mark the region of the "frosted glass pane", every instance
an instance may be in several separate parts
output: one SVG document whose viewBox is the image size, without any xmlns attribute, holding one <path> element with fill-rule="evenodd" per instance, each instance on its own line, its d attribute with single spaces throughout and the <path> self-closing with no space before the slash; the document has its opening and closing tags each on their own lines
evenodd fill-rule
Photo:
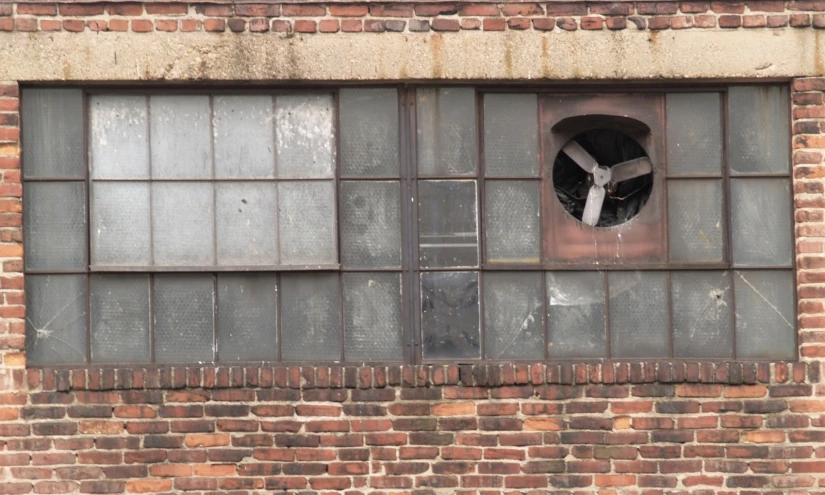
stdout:
<svg viewBox="0 0 825 495">
<path fill-rule="evenodd" d="M 336 248 L 334 183 L 326 181 L 315 181 L 311 182 L 282 182 L 278 184 L 280 250 L 281 264 L 328 264 L 337 262 Z"/>
<path fill-rule="evenodd" d="M 485 184 L 485 192 L 486 242 L 487 262 L 538 263 L 539 259 L 541 229 L 540 224 L 540 198 L 538 181 L 499 181 L 487 180 Z"/>
<path fill-rule="evenodd" d="M 348 362 L 359 361 L 378 361 L 401 360 L 403 356 L 402 333 L 401 275 L 396 273 L 344 273 L 343 276 L 344 310 L 345 358 Z"/>
<path fill-rule="evenodd" d="M 86 310 L 86 278 L 82 275 L 26 275 L 25 280 L 26 302 L 26 363 L 31 366 L 86 363 L 86 328 L 87 323 Z"/>
<path fill-rule="evenodd" d="M 673 344 L 675 357 L 696 358 L 732 357 L 732 330 L 731 311 L 732 305 L 730 273 L 726 271 L 676 271 L 671 273 L 673 316 Z"/>
<path fill-rule="evenodd" d="M 251 95 L 247 96 L 213 96 L 215 163 L 215 173 L 217 178 L 258 178 L 274 176 L 274 148 L 273 102 L 272 97 L 268 95 Z"/>
<path fill-rule="evenodd" d="M 789 179 L 731 179 L 731 204 L 733 251 L 734 266 L 791 266 L 793 253 L 791 202 Z"/>
<path fill-rule="evenodd" d="M 91 350 L 92 362 L 101 363 L 142 363 L 151 362 L 150 331 L 149 277 L 145 275 L 92 275 L 91 280 Z"/>
<path fill-rule="evenodd" d="M 401 267 L 401 245 L 400 186 L 397 181 L 379 182 L 359 182 L 341 181 L 341 255 L 343 266 L 362 268 Z"/>
<path fill-rule="evenodd" d="M 20 110 L 23 150 L 23 173 L 25 178 L 81 178 L 85 177 L 84 162 L 84 129 L 82 124 L 84 120 L 83 95 L 81 89 L 44 89 L 32 88 L 22 90 Z"/>
<path fill-rule="evenodd" d="M 479 279 L 477 272 L 429 272 L 421 274 L 421 321 L 423 337 L 423 358 L 430 359 L 481 358 L 480 350 Z"/>
<path fill-rule="evenodd" d="M 537 96 L 533 94 L 485 94 L 484 99 L 484 129 L 485 175 L 490 176 L 538 176 L 539 166 L 538 121 Z"/>
<path fill-rule="evenodd" d="M 548 323 L 548 356 L 555 358 L 583 358 L 606 357 L 606 332 L 605 279 L 604 273 L 594 272 L 550 272 L 546 272 Z"/>
<path fill-rule="evenodd" d="M 612 272 L 608 273 L 610 305 L 611 356 L 621 358 L 639 357 L 652 358 L 669 357 L 669 336 L 667 285 L 667 278 L 664 272 L 645 272 Z"/>
<path fill-rule="evenodd" d="M 213 208 L 213 183 L 154 183 L 152 186 L 154 261 L 156 265 L 212 265 L 214 261 L 213 231 L 214 227 Z"/>
<path fill-rule="evenodd" d="M 162 96 L 150 96 L 151 130 L 151 144 L 152 174 L 153 178 L 212 178 L 212 135 L 209 97 L 205 95 L 174 95 Z"/>
<path fill-rule="evenodd" d="M 217 275 L 218 299 L 218 316 L 217 325 L 218 357 L 220 361 L 277 361 L 277 339 L 276 335 L 277 317 L 277 274 L 227 274 L 222 273 Z"/>
<path fill-rule="evenodd" d="M 787 84 L 783 86 L 752 86 L 730 87 L 728 94 L 729 118 L 729 150 L 732 174 L 765 173 L 789 173 L 790 126 L 790 101 Z"/>
<path fill-rule="evenodd" d="M 214 319 L 214 281 L 211 275 L 176 274 L 172 275 L 154 275 L 154 288 L 155 360 L 160 363 L 189 363 L 212 362 L 214 358 L 213 347 Z"/>
<path fill-rule="evenodd" d="M 147 179 L 149 175 L 149 131 L 147 111 L 148 103 L 146 95 L 90 95 L 89 99 L 90 111 L 90 134 L 88 138 L 91 151 L 90 164 L 93 178 L 120 178 Z"/>
<path fill-rule="evenodd" d="M 341 298 L 338 274 L 322 273 L 283 273 L 281 277 L 282 316 L 281 320 L 282 350 L 282 359 L 288 361 L 306 361 L 341 360 Z"/>
<path fill-rule="evenodd" d="M 422 267 L 443 267 L 478 266 L 478 239 L 476 181 L 419 181 L 418 185 L 419 201 L 418 205 L 419 223 L 420 262 Z"/>
<path fill-rule="evenodd" d="M 222 266 L 235 265 L 274 265 L 278 263 L 276 184 L 272 182 L 233 182 L 215 183 L 216 192 L 217 252 L 218 264 Z"/>
<path fill-rule="evenodd" d="M 717 93 L 669 93 L 666 100 L 667 158 L 668 175 L 675 176 L 696 174 L 721 175 L 723 161 L 721 95 Z"/>
<path fill-rule="evenodd" d="M 84 182 L 29 182 L 24 185 L 24 211 L 23 211 L 25 255 L 26 268 L 32 270 L 54 270 L 85 269 L 86 247 L 86 203 Z"/>
<path fill-rule="evenodd" d="M 276 97 L 276 129 L 275 133 L 276 145 L 277 176 L 295 178 L 312 177 L 329 178 L 333 177 L 335 162 L 335 144 L 333 99 L 331 95 L 290 95 Z"/>
<path fill-rule="evenodd" d="M 709 262 L 724 260 L 725 223 L 722 217 L 723 203 L 723 188 L 721 180 L 681 180 L 668 182 L 668 215 L 669 249 L 671 261 Z"/>
<path fill-rule="evenodd" d="M 797 351 L 795 342 L 796 322 L 794 303 L 794 279 L 792 271 L 768 270 L 734 271 L 734 285 L 736 305 L 736 347 L 737 357 L 741 359 L 753 358 L 776 359 L 797 359 Z"/>
<path fill-rule="evenodd" d="M 542 278 L 540 272 L 486 272 L 484 278 L 485 352 L 488 359 L 522 359 L 531 358 L 540 359 L 544 357 L 543 349 L 544 335 L 542 293 Z"/>
<path fill-rule="evenodd" d="M 379 176 L 399 176 L 399 123 L 397 90 L 392 88 L 340 89 L 339 97 L 340 113 L 340 139 L 342 172 L 344 176 L 372 177 Z"/>
<path fill-rule="evenodd" d="M 473 88 L 418 88 L 417 93 L 417 146 L 418 172 L 420 176 L 445 175 L 475 175 L 477 168 L 477 141 L 475 91 Z"/>
<path fill-rule="evenodd" d="M 97 182 L 93 184 L 92 223 L 91 229 L 92 255 L 92 265 L 142 265 L 147 266 L 151 264 L 149 207 L 150 199 L 149 183 L 133 182 Z"/>
</svg>

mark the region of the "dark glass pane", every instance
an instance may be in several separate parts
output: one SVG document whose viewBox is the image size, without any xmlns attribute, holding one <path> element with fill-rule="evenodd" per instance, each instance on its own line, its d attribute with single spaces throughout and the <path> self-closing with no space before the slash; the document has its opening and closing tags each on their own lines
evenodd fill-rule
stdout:
<svg viewBox="0 0 825 495">
<path fill-rule="evenodd" d="M 149 134 L 146 95 L 90 95 L 89 99 L 90 111 L 90 133 L 88 137 L 90 150 L 90 166 L 93 178 L 149 178 Z"/>
<path fill-rule="evenodd" d="M 341 181 L 341 252 L 342 263 L 347 267 L 368 268 L 391 267 L 401 267 L 401 242 L 400 187 L 398 181 L 379 182 L 353 181 Z"/>
<path fill-rule="evenodd" d="M 150 330 L 149 277 L 145 275 L 92 275 L 91 280 L 91 347 L 92 363 L 143 363 L 151 361 Z"/>
<path fill-rule="evenodd" d="M 343 277 L 344 307 L 345 359 L 350 362 L 357 361 L 379 361 L 402 360 L 403 350 L 401 336 L 402 330 L 401 275 L 396 273 L 344 273 Z"/>
<path fill-rule="evenodd" d="M 606 318 L 605 295 L 605 278 L 603 273 L 595 272 L 571 272 L 547 272 L 548 326 L 548 356 L 555 358 L 590 358 L 606 356 Z"/>
<path fill-rule="evenodd" d="M 215 184 L 216 190 L 216 214 L 217 252 L 218 264 L 222 266 L 241 265 L 276 265 L 278 261 L 276 184 L 272 182 L 220 182 Z"/>
<path fill-rule="evenodd" d="M 734 179 L 730 180 L 731 190 L 731 216 L 733 248 L 733 260 L 735 266 L 791 266 L 794 249 L 792 235 L 791 190 L 788 179 Z"/>
<path fill-rule="evenodd" d="M 789 173 L 790 103 L 787 85 L 783 86 L 752 86 L 730 87 L 728 94 L 729 120 L 729 149 L 731 170 L 733 174 L 766 173 Z"/>
<path fill-rule="evenodd" d="M 338 273 L 282 273 L 281 278 L 281 336 L 282 340 L 281 349 L 283 361 L 337 361 L 341 359 L 341 298 Z"/>
<path fill-rule="evenodd" d="M 428 359 L 436 359 L 481 358 L 480 350 L 479 279 L 477 272 L 428 272 L 421 274 L 421 321 L 423 337 L 423 358 Z"/>
<path fill-rule="evenodd" d="M 420 176 L 447 175 L 475 175 L 477 168 L 477 142 L 475 92 L 474 88 L 419 88 L 417 92 L 417 146 L 418 172 Z"/>
<path fill-rule="evenodd" d="M 485 227 L 486 241 L 485 245 L 488 262 L 535 263 L 539 262 L 540 240 L 541 229 L 540 222 L 540 194 L 538 181 L 503 181 L 487 180 L 485 184 Z"/>
<path fill-rule="evenodd" d="M 217 326 L 218 356 L 220 361 L 277 361 L 277 339 L 276 335 L 277 317 L 277 274 L 236 274 L 222 273 L 217 276 L 218 292 L 218 322 Z"/>
<path fill-rule="evenodd" d="M 724 260 L 725 223 L 722 218 L 723 202 L 723 189 L 721 180 L 711 179 L 709 180 L 681 180 L 668 182 L 668 211 L 669 253 L 671 261 L 710 262 Z"/>
<path fill-rule="evenodd" d="M 485 175 L 490 176 L 538 176 L 539 166 L 538 121 L 537 98 L 536 94 L 485 94 L 484 99 L 484 129 Z"/>
<path fill-rule="evenodd" d="M 214 358 L 214 283 L 212 275 L 192 274 L 175 274 L 173 275 L 155 275 L 153 292 L 154 304 L 155 339 L 155 360 L 160 363 L 189 363 L 212 362 Z"/>
<path fill-rule="evenodd" d="M 283 178 L 332 178 L 335 162 L 334 114 L 332 95 L 286 95 L 276 97 L 275 126 L 275 143 L 277 176 Z"/>
<path fill-rule="evenodd" d="M 370 177 L 381 176 L 399 176 L 399 126 L 397 90 L 392 88 L 346 88 L 340 90 L 340 139 L 342 172 L 344 176 Z"/>
<path fill-rule="evenodd" d="M 752 358 L 773 359 L 797 359 L 797 350 L 795 342 L 796 322 L 794 303 L 794 279 L 792 271 L 772 270 L 734 271 L 734 284 L 736 307 L 736 346 L 737 358 L 744 359 Z"/>
<path fill-rule="evenodd" d="M 46 89 L 32 88 L 22 90 L 21 121 L 24 163 L 23 170 L 25 178 L 81 178 L 85 177 L 84 162 L 84 114 L 82 89 Z"/>
<path fill-rule="evenodd" d="M 147 266 L 151 264 L 150 227 L 149 213 L 150 187 L 149 182 L 96 182 L 92 184 L 93 194 L 91 226 L 92 265 L 139 265 Z"/>
<path fill-rule="evenodd" d="M 152 184 L 152 201 L 153 207 L 152 216 L 154 264 L 164 266 L 196 266 L 211 265 L 215 262 L 214 251 L 214 201 L 213 184 L 206 182 L 157 182 Z"/>
<path fill-rule="evenodd" d="M 667 135 L 667 161 L 668 175 L 674 176 L 695 174 L 720 175 L 723 160 L 721 96 L 719 93 L 668 93 L 666 105 L 667 119 L 666 123 Z"/>
<path fill-rule="evenodd" d="M 152 177 L 156 179 L 171 178 L 209 178 L 213 177 L 211 115 L 208 95 L 158 95 L 150 97 L 151 127 L 151 157 Z"/>
<path fill-rule="evenodd" d="M 281 263 L 286 265 L 305 264 L 329 264 L 337 262 L 335 220 L 335 199 L 334 184 L 329 181 L 292 181 L 278 183 L 278 198 L 279 212 L 278 221 Z"/>
<path fill-rule="evenodd" d="M 86 278 L 82 275 L 27 275 L 25 279 L 26 303 L 26 365 L 35 366 L 86 363 L 87 327 L 86 302 Z"/>
<path fill-rule="evenodd" d="M 638 272 L 612 272 L 608 273 L 611 346 L 611 356 L 619 358 L 661 358 L 669 356 L 669 340 L 667 278 L 665 272 L 640 271 Z"/>
<path fill-rule="evenodd" d="M 445 267 L 478 266 L 478 238 L 476 181 L 418 181 L 420 262 L 422 267 Z"/>
<path fill-rule="evenodd" d="M 730 273 L 726 271 L 676 271 L 671 273 L 674 343 L 674 357 L 697 358 L 732 357 L 732 332 L 731 309 L 732 305 Z"/>
<path fill-rule="evenodd" d="M 529 358 L 540 359 L 544 356 L 543 351 L 544 335 L 541 272 L 486 272 L 484 278 L 485 352 L 488 359 L 524 359 Z"/>
<path fill-rule="evenodd" d="M 213 97 L 215 162 L 215 173 L 217 178 L 251 178 L 274 177 L 274 127 L 272 123 L 273 105 L 272 97 L 268 95 L 228 95 Z"/>
<path fill-rule="evenodd" d="M 24 185 L 24 211 L 23 211 L 25 255 L 26 268 L 32 270 L 83 270 L 86 265 L 86 200 L 83 182 L 31 182 Z"/>
</svg>

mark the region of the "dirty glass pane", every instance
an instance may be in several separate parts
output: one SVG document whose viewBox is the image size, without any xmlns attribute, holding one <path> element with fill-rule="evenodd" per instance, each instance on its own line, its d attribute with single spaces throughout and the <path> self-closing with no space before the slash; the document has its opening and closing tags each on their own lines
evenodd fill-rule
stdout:
<svg viewBox="0 0 825 495">
<path fill-rule="evenodd" d="M 89 99 L 90 111 L 90 134 L 88 138 L 91 153 L 90 155 L 92 178 L 149 178 L 149 133 L 147 117 L 147 97 L 143 95 L 90 95 Z"/>
<path fill-rule="evenodd" d="M 401 275 L 397 273 L 347 273 L 343 274 L 344 310 L 344 352 L 346 361 L 378 361 L 401 360 L 403 356 L 402 339 L 402 328 Z"/>
<path fill-rule="evenodd" d="M 24 211 L 23 211 L 25 255 L 26 268 L 32 270 L 56 270 L 85 269 L 86 237 L 86 204 L 84 184 L 80 182 L 29 182 L 24 185 Z"/>
<path fill-rule="evenodd" d="M 251 178 L 274 177 L 274 144 L 273 101 L 270 95 L 250 95 L 240 96 L 213 96 L 215 163 L 215 174 L 217 178 Z"/>
<path fill-rule="evenodd" d="M 669 93 L 666 100 L 667 160 L 668 175 L 674 176 L 698 174 L 721 175 L 723 159 L 721 95 L 717 93 Z"/>
<path fill-rule="evenodd" d="M 729 271 L 675 271 L 671 273 L 673 324 L 673 344 L 675 357 L 694 358 L 732 357 L 732 323 L 731 319 L 732 299 Z"/>
<path fill-rule="evenodd" d="M 91 357 L 93 363 L 142 363 L 151 361 L 150 331 L 149 277 L 145 275 L 92 275 L 91 280 Z"/>
<path fill-rule="evenodd" d="M 605 278 L 604 273 L 594 272 L 560 272 L 546 272 L 548 324 L 548 356 L 555 358 L 580 358 L 605 357 L 607 348 L 606 339 Z"/>
<path fill-rule="evenodd" d="M 147 266 L 151 264 L 150 249 L 150 224 L 149 220 L 150 184 L 146 182 L 96 182 L 92 184 L 93 197 L 91 221 L 92 265 L 142 265 Z"/>
<path fill-rule="evenodd" d="M 537 98 L 536 94 L 485 94 L 484 99 L 484 131 L 485 175 L 490 176 L 538 176 L 539 166 L 538 121 Z"/>
<path fill-rule="evenodd" d="M 342 174 L 346 176 L 367 177 L 399 175 L 399 142 L 398 101 L 397 90 L 392 88 L 372 88 L 366 89 L 340 89 L 340 138 Z"/>
<path fill-rule="evenodd" d="M 772 270 L 734 271 L 734 285 L 736 308 L 736 352 L 738 358 L 797 359 L 797 351 L 795 342 L 796 322 L 794 307 L 794 279 L 792 271 Z"/>
<path fill-rule="evenodd" d="M 333 99 L 331 95 L 323 94 L 321 95 L 288 95 L 276 97 L 275 117 L 276 121 L 275 138 L 276 166 L 277 176 L 283 178 L 310 178 L 314 177 L 327 178 L 333 177 L 335 161 L 335 148 Z"/>
<path fill-rule="evenodd" d="M 793 252 L 791 203 L 790 197 L 791 191 L 788 179 L 731 179 L 731 213 L 733 252 L 734 266 L 791 266 Z"/>
<path fill-rule="evenodd" d="M 478 266 L 478 238 L 476 181 L 418 181 L 419 204 L 419 223 L 420 261 L 422 267 L 443 267 Z"/>
<path fill-rule="evenodd" d="M 212 135 L 209 96 L 203 95 L 159 95 L 150 97 L 151 131 L 151 145 L 152 175 L 154 179 L 171 178 L 212 178 Z"/>
<path fill-rule="evenodd" d="M 277 315 L 277 273 L 238 274 L 222 273 L 217 276 L 217 298 L 218 311 L 217 330 L 218 356 L 220 361 L 277 361 L 277 339 L 276 335 Z"/>
<path fill-rule="evenodd" d="M 477 144 L 475 93 L 474 88 L 418 88 L 417 93 L 417 146 L 418 172 L 419 176 L 448 175 L 475 175 L 477 168 Z"/>
<path fill-rule="evenodd" d="M 539 262 L 540 241 L 540 198 L 538 181 L 501 181 L 487 180 L 485 184 L 485 199 L 486 236 L 485 245 L 487 262 L 534 263 Z"/>
<path fill-rule="evenodd" d="M 282 273 L 281 278 L 281 317 L 282 359 L 288 361 L 305 361 L 341 360 L 341 299 L 338 274 L 332 273 Z"/>
<path fill-rule="evenodd" d="M 789 126 L 790 118 L 789 111 L 790 103 L 787 86 L 743 86 L 730 88 L 728 94 L 729 118 L 729 147 L 731 170 L 733 174 L 764 173 L 789 173 Z"/>
<path fill-rule="evenodd" d="M 232 265 L 274 265 L 278 263 L 277 226 L 276 184 L 272 182 L 220 182 L 215 184 L 216 192 L 217 252 L 218 264 L 223 266 Z"/>
<path fill-rule="evenodd" d="M 165 182 L 152 184 L 153 223 L 154 261 L 156 265 L 210 265 L 214 264 L 213 233 L 214 224 L 213 211 L 213 184 L 196 182 L 190 183 Z"/>
<path fill-rule="evenodd" d="M 396 181 L 380 182 L 352 181 L 341 181 L 341 255 L 343 266 L 363 268 L 400 267 L 401 259 L 400 184 Z"/>
<path fill-rule="evenodd" d="M 214 358 L 213 340 L 214 326 L 214 288 L 212 275 L 194 274 L 176 274 L 172 275 L 155 275 L 153 288 L 155 335 L 155 360 L 160 363 L 189 363 L 212 362 Z"/>
<path fill-rule="evenodd" d="M 279 227 L 281 264 L 325 264 L 336 263 L 335 199 L 334 184 L 328 181 L 282 182 L 278 184 L 278 205 L 279 209 L 278 222 Z"/>
<path fill-rule="evenodd" d="M 26 360 L 28 366 L 86 363 L 86 278 L 82 275 L 26 275 L 25 280 L 26 302 Z"/>
<path fill-rule="evenodd" d="M 608 273 L 611 346 L 611 356 L 621 358 L 639 357 L 650 358 L 669 357 L 669 338 L 667 284 L 666 272 L 642 271 L 640 272 L 612 272 Z"/>
<path fill-rule="evenodd" d="M 484 278 L 485 355 L 490 359 L 510 359 L 543 358 L 544 327 L 543 323 L 542 278 L 540 272 L 486 272 Z"/>
<path fill-rule="evenodd" d="M 22 90 L 21 113 L 21 124 L 24 161 L 23 171 L 25 178 L 83 178 L 85 174 L 84 165 L 84 129 L 82 124 L 84 120 L 83 97 L 81 89 L 40 89 L 32 88 Z"/>
<path fill-rule="evenodd" d="M 668 211 L 669 253 L 671 261 L 710 262 L 724 260 L 725 223 L 722 217 L 723 203 L 723 188 L 721 180 L 709 179 L 711 180 L 690 180 L 668 181 Z"/>
<path fill-rule="evenodd" d="M 429 272 L 421 274 L 421 321 L 423 337 L 423 358 L 430 359 L 480 358 L 479 276 L 477 272 Z"/>
</svg>

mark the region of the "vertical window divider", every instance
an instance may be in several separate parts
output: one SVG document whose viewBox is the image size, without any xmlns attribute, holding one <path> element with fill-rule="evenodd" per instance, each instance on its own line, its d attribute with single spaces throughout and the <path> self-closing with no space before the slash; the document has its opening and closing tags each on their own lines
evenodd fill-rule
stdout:
<svg viewBox="0 0 825 495">
<path fill-rule="evenodd" d="M 147 116 L 147 145 L 148 175 L 148 204 L 149 226 L 148 236 L 149 240 L 149 261 L 150 267 L 154 266 L 153 218 L 153 176 L 152 147 L 151 143 L 152 137 L 151 102 L 151 97 L 148 93 L 145 97 L 145 101 Z M 156 363 L 155 350 L 155 328 L 154 289 L 155 275 L 151 271 L 148 275 L 149 293 L 149 327 L 150 363 Z"/>
<path fill-rule="evenodd" d="M 477 260 L 478 286 L 479 324 L 479 355 L 481 360 L 486 360 L 486 334 L 484 298 L 483 288 L 484 284 L 484 275 L 481 268 L 486 261 L 486 247 L 485 243 L 486 233 L 486 223 L 484 214 L 486 181 L 486 175 L 484 147 L 484 124 L 483 101 L 484 96 L 476 86 L 474 91 L 475 99 L 476 137 L 476 147 L 475 151 L 477 164 L 476 173 L 477 223 L 476 227 L 477 235 Z"/>
<path fill-rule="evenodd" d="M 724 89 L 721 93 L 721 101 L 722 137 L 722 168 L 724 224 L 726 229 L 724 252 L 729 269 L 729 284 L 731 307 L 730 315 L 731 321 L 731 357 L 734 361 L 737 357 L 736 301 L 735 286 L 735 275 L 733 255 L 732 232 L 732 209 L 730 201 L 731 195 L 730 152 L 729 139 L 730 133 L 729 124 L 729 98 L 728 91 Z"/>
<path fill-rule="evenodd" d="M 342 174 L 340 136 L 340 89 L 336 89 L 333 93 L 334 125 L 334 135 L 333 144 L 335 148 L 335 159 L 333 175 L 334 177 L 334 197 L 333 206 L 335 210 L 334 216 L 335 220 L 335 233 L 336 259 L 340 267 L 343 268 L 342 259 L 341 232 L 341 212 L 340 203 L 342 195 L 341 190 L 342 187 L 340 178 Z M 345 356 L 345 340 L 346 336 L 345 329 L 343 269 L 337 270 L 339 302 L 339 325 L 340 339 L 339 358 L 343 363 Z"/>
<path fill-rule="evenodd" d="M 406 283 L 401 290 L 406 290 L 405 305 L 407 309 L 406 319 L 405 360 L 406 364 L 417 364 L 421 363 L 420 346 L 420 291 L 417 216 L 417 139 L 415 131 L 417 127 L 416 104 L 416 89 L 405 85 L 400 91 L 401 99 L 400 120 L 402 188 L 401 194 L 402 210 L 402 240 L 403 244 L 402 255 L 402 268 L 405 274 Z"/>
<path fill-rule="evenodd" d="M 606 360 L 608 363 L 612 361 L 612 346 L 611 325 L 610 302 L 610 291 L 609 270 L 603 270 L 603 279 L 605 299 L 605 327 L 606 349 Z"/>
<path fill-rule="evenodd" d="M 213 214 L 212 217 L 212 245 L 213 251 L 212 255 L 213 265 L 217 267 L 218 263 L 217 214 L 217 194 L 215 144 L 216 137 L 215 130 L 214 95 L 208 94 L 209 110 L 210 149 L 211 169 L 212 209 Z M 217 273 L 213 272 L 212 276 L 213 298 L 212 302 L 213 306 L 213 318 L 212 345 L 213 359 L 216 363 L 219 362 L 218 336 L 218 292 Z"/>
<path fill-rule="evenodd" d="M 85 273 L 86 301 L 85 300 L 86 339 L 85 360 L 89 365 L 92 361 L 92 356 L 91 351 L 92 347 L 91 314 L 91 275 L 90 271 L 91 259 L 91 177 L 90 167 L 92 166 L 89 148 L 89 114 L 91 110 L 88 103 L 89 99 L 87 91 L 83 91 L 82 95 L 83 135 L 84 178 L 83 187 L 85 190 L 85 214 L 86 230 L 85 235 L 86 245 L 85 262 L 84 269 Z"/>
</svg>

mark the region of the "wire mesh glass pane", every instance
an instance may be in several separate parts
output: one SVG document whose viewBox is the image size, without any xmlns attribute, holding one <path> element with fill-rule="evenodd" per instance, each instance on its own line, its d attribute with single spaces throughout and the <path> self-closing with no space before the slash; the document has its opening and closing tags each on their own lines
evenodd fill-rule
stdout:
<svg viewBox="0 0 825 495">
<path fill-rule="evenodd" d="M 731 179 L 731 220 L 734 266 L 791 266 L 793 253 L 791 198 L 790 184 L 788 179 Z"/>
<path fill-rule="evenodd" d="M 173 178 L 212 178 L 212 134 L 209 95 L 159 95 L 150 97 L 151 129 L 151 159 L 152 175 L 154 179 Z"/>
<path fill-rule="evenodd" d="M 717 93 L 669 93 L 666 100 L 667 158 L 668 175 L 679 176 L 695 174 L 721 175 L 723 159 L 721 95 Z"/>
<path fill-rule="evenodd" d="M 343 266 L 361 268 L 399 267 L 401 263 L 400 183 L 396 181 L 378 182 L 352 181 L 341 181 L 341 257 Z"/>
<path fill-rule="evenodd" d="M 150 228 L 149 213 L 150 194 L 148 182 L 97 182 L 92 185 L 93 196 L 91 222 L 92 264 L 100 266 L 105 265 L 140 265 L 147 266 L 151 264 Z"/>
<path fill-rule="evenodd" d="M 84 162 L 84 128 L 82 124 L 84 120 L 83 94 L 81 89 L 35 88 L 27 88 L 22 91 L 21 112 L 21 124 L 24 161 L 23 173 L 25 178 L 81 178 L 85 177 Z"/>
<path fill-rule="evenodd" d="M 420 176 L 447 175 L 475 175 L 477 168 L 477 142 L 475 92 L 474 88 L 418 88 L 417 93 L 417 146 L 418 172 Z"/>
<path fill-rule="evenodd" d="M 195 183 L 167 182 L 152 184 L 152 221 L 154 260 L 155 265 L 187 266 L 210 265 L 214 264 L 214 252 L 213 183 Z"/>
<path fill-rule="evenodd" d="M 215 163 L 215 175 L 219 178 L 257 178 L 274 177 L 274 150 L 273 99 L 270 95 L 213 96 Z"/>
<path fill-rule="evenodd" d="M 540 259 L 540 194 L 538 181 L 501 181 L 487 180 L 485 184 L 485 247 L 488 262 L 530 263 L 537 263 Z"/>
<path fill-rule="evenodd" d="M 668 182 L 668 213 L 669 253 L 671 261 L 710 262 L 724 260 L 725 223 L 722 216 L 723 206 L 723 186 L 721 180 L 709 179 L 711 180 L 681 180 Z"/>
<path fill-rule="evenodd" d="M 337 361 L 341 359 L 341 299 L 338 273 L 282 273 L 281 278 L 281 342 L 282 359 L 288 361 Z"/>
<path fill-rule="evenodd" d="M 731 170 L 733 174 L 765 173 L 789 173 L 790 100 L 787 86 L 743 86 L 729 88 L 728 95 L 729 119 L 729 149 Z"/>
<path fill-rule="evenodd" d="M 196 274 L 176 274 L 172 275 L 155 275 L 153 288 L 155 335 L 155 361 L 161 363 L 189 363 L 212 362 L 214 358 L 213 336 L 214 332 L 214 283 L 212 275 Z"/>
<path fill-rule="evenodd" d="M 612 272 L 608 273 L 611 346 L 611 356 L 621 358 L 660 358 L 669 356 L 669 336 L 667 284 L 667 277 L 665 272 L 640 271 L 636 272 Z"/>
<path fill-rule="evenodd" d="M 402 333 L 401 275 L 397 273 L 374 273 L 343 273 L 344 311 L 344 353 L 346 361 L 384 361 L 401 360 L 403 356 Z"/>
<path fill-rule="evenodd" d="M 490 359 L 524 359 L 531 358 L 540 359 L 544 357 L 543 349 L 544 335 L 542 293 L 542 277 L 540 272 L 486 272 L 484 278 L 485 356 Z"/>
<path fill-rule="evenodd" d="M 288 95 L 276 97 L 275 119 L 276 119 L 275 141 L 277 176 L 283 178 L 332 178 L 335 162 L 335 145 L 333 99 L 331 95 L 322 94 L 320 95 Z"/>
<path fill-rule="evenodd" d="M 478 266 L 478 237 L 476 181 L 472 180 L 466 181 L 418 181 L 418 198 L 420 263 L 422 267 L 445 267 Z"/>
<path fill-rule="evenodd" d="M 278 184 L 278 204 L 279 212 L 278 219 L 280 239 L 281 264 L 329 264 L 337 262 L 336 245 L 334 183 L 326 181 L 315 181 L 297 182 L 282 182 Z"/>
<path fill-rule="evenodd" d="M 734 271 L 734 285 L 736 309 L 736 348 L 737 358 L 744 359 L 750 358 L 773 359 L 797 359 L 797 350 L 795 341 L 796 327 L 796 320 L 794 304 L 794 280 L 793 271 L 773 270 Z"/>
<path fill-rule="evenodd" d="M 605 357 L 607 348 L 606 333 L 605 279 L 604 273 L 594 272 L 559 272 L 546 272 L 548 324 L 548 356 L 554 358 L 586 358 Z"/>
<path fill-rule="evenodd" d="M 217 252 L 218 264 L 222 266 L 237 265 L 274 265 L 278 263 L 276 184 L 272 182 L 220 182 L 215 184 L 216 192 L 216 212 Z"/>
<path fill-rule="evenodd" d="M 423 358 L 430 359 L 481 358 L 480 348 L 479 279 L 478 272 L 421 272 L 421 322 L 423 337 Z"/>
<path fill-rule="evenodd" d="M 23 212 L 25 255 L 26 268 L 30 270 L 84 270 L 86 265 L 86 203 L 84 182 L 29 182 L 24 185 L 24 208 Z"/>
<path fill-rule="evenodd" d="M 365 177 L 388 176 L 399 176 L 399 123 L 397 90 L 392 88 L 346 88 L 340 90 L 339 96 L 340 114 L 340 139 L 342 175 L 347 176 Z"/>
<path fill-rule="evenodd" d="M 732 303 L 730 273 L 726 271 L 673 271 L 671 275 L 672 295 L 673 345 L 675 358 L 695 358 L 732 357 L 732 326 L 731 313 Z"/>
<path fill-rule="evenodd" d="M 278 294 L 277 273 L 238 274 L 222 273 L 217 275 L 217 290 L 218 317 L 217 324 L 218 358 L 221 362 L 234 361 L 277 361 L 277 300 Z"/>
<path fill-rule="evenodd" d="M 538 176 L 539 166 L 538 121 L 537 96 L 533 94 L 485 94 L 484 99 L 484 137 L 485 175 L 490 176 Z"/>
<path fill-rule="evenodd" d="M 94 363 L 143 363 L 151 361 L 150 328 L 149 275 L 92 275 L 91 280 L 91 358 Z"/>
<path fill-rule="evenodd" d="M 149 145 L 148 104 L 146 95 L 90 95 L 89 99 L 90 111 L 90 134 L 88 138 L 90 149 L 91 171 L 93 179 L 114 178 L 148 179 L 149 175 Z"/>
<path fill-rule="evenodd" d="M 86 363 L 87 332 L 86 301 L 86 277 L 82 275 L 26 275 L 25 280 L 26 304 L 26 363 L 30 366 L 69 364 Z"/>
</svg>

